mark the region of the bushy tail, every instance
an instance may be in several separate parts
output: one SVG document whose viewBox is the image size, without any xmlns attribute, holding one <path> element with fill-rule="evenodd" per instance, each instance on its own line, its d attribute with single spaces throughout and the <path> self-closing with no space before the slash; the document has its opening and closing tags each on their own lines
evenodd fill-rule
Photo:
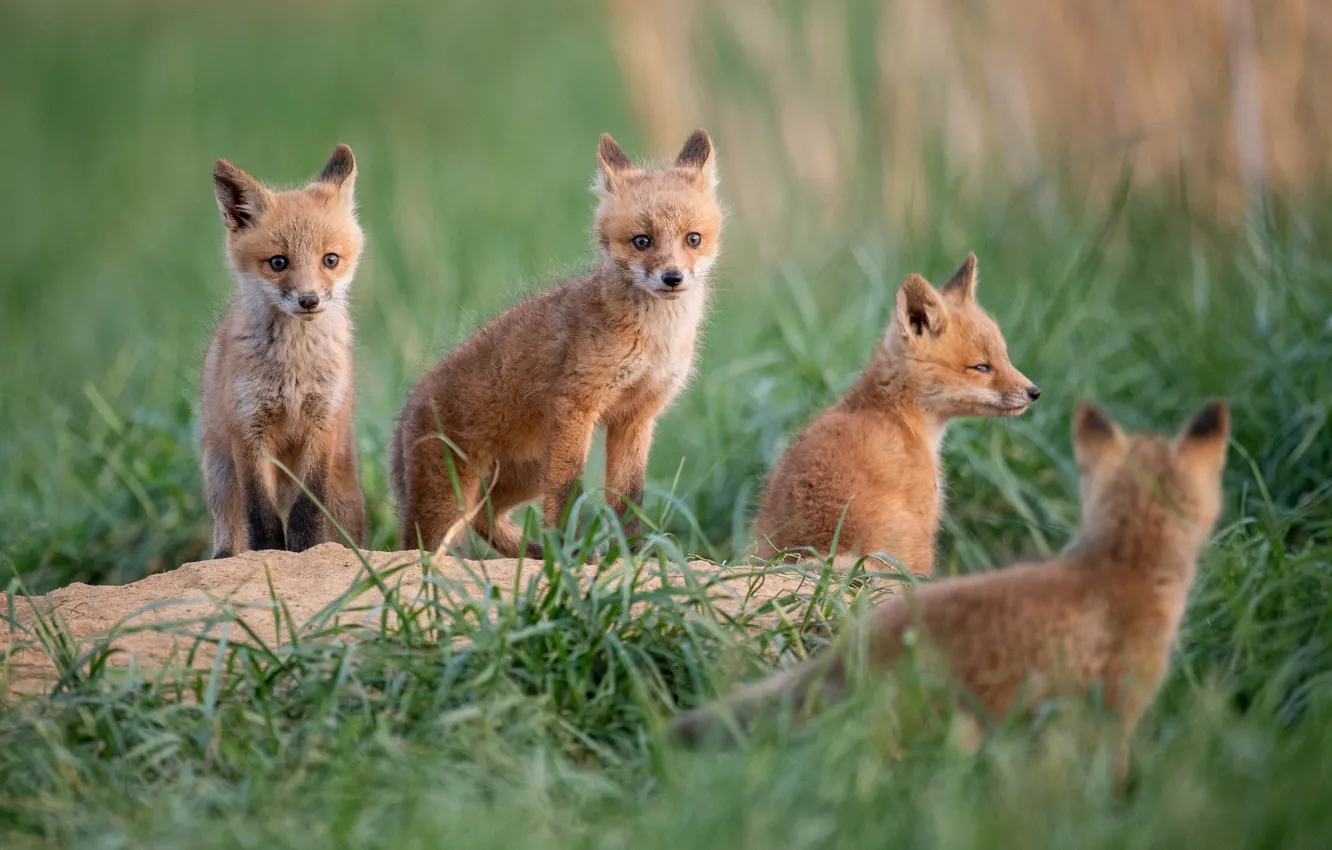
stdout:
<svg viewBox="0 0 1332 850">
<path fill-rule="evenodd" d="M 842 665 L 838 660 L 826 655 L 738 689 L 732 696 L 715 705 L 683 712 L 674 719 L 667 732 L 668 739 L 673 743 L 688 747 L 707 746 L 728 746 L 736 743 L 736 732 L 747 734 L 759 723 L 786 710 L 794 717 L 801 715 L 819 703 L 840 699 L 844 689 Z"/>
</svg>

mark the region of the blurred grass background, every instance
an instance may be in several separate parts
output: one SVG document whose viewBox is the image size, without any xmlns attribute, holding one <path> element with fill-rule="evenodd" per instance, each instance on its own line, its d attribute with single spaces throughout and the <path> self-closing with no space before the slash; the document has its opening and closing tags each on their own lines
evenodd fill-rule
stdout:
<svg viewBox="0 0 1332 850">
<path fill-rule="evenodd" d="M 871 723 L 832 722 L 803 742 L 664 771 L 643 724 L 652 710 L 707 697 L 717 648 L 664 600 L 608 626 L 606 608 L 563 601 L 467 632 L 474 650 L 395 633 L 359 656 L 336 640 L 217 671 L 184 696 L 88 673 L 50 700 L 0 711 L 0 826 L 20 846 L 430 846 L 450 840 L 473 846 L 988 846 L 1325 846 L 1332 686 L 1332 177 L 1331 8 L 1322 1 L 799 0 L 369 3 L 10 0 L 0 5 L 0 157 L 0 565 L 38 592 L 70 581 L 123 582 L 205 555 L 209 528 L 200 492 L 194 436 L 200 356 L 231 287 L 208 172 L 224 156 L 271 183 L 294 185 L 312 176 L 338 141 L 354 146 L 368 251 L 355 287 L 362 466 L 377 548 L 395 545 L 383 449 L 404 392 L 433 359 L 516 298 L 589 264 L 595 138 L 608 130 L 635 156 L 669 157 L 695 125 L 712 131 L 731 217 L 696 380 L 658 426 L 650 490 L 687 551 L 724 559 L 744 547 L 755 490 L 789 437 L 850 383 L 884 328 L 896 283 L 913 270 L 939 281 L 972 249 L 980 256 L 980 298 L 1005 328 L 1014 362 L 1044 388 L 1043 400 L 1020 420 L 960 422 L 945 444 L 950 503 L 939 572 L 965 572 L 1060 549 L 1077 524 L 1076 481 L 1066 433 L 1073 401 L 1091 395 L 1132 428 L 1172 428 L 1207 396 L 1226 393 L 1236 409 L 1225 517 L 1201 568 L 1175 669 L 1139 745 L 1143 788 L 1127 807 L 1112 806 L 1060 736 L 1035 751 L 1021 735 L 967 762 L 928 741 L 898 760 Z"/>
</svg>

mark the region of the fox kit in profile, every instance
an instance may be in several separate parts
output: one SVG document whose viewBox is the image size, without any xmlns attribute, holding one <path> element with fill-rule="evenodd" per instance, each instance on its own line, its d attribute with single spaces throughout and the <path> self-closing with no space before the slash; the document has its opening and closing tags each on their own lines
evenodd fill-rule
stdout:
<svg viewBox="0 0 1332 850">
<path fill-rule="evenodd" d="M 756 518 L 759 557 L 770 559 L 780 550 L 809 547 L 827 555 L 836 537 L 839 551 L 893 555 L 912 573 L 930 575 L 943 495 L 939 450 L 949 421 L 958 417 L 1021 415 L 1041 392 L 1010 363 L 1001 329 L 976 302 L 977 268 L 971 253 L 950 280 L 938 291 L 920 275 L 909 275 L 897 291 L 893 319 L 861 376 L 845 395 L 804 430 L 779 459 L 770 476 Z"/>
<path fill-rule="evenodd" d="M 1125 776 L 1131 733 L 1160 686 L 1196 567 L 1196 560 L 1219 515 L 1230 415 L 1225 401 L 1213 401 L 1196 413 L 1175 437 L 1125 434 L 1108 415 L 1090 403 L 1081 402 L 1074 416 L 1075 454 L 1080 472 L 1083 522 L 1080 538 L 1065 553 L 1050 560 L 920 585 L 876 607 L 866 625 L 866 658 L 872 670 L 894 667 L 911 631 L 918 631 L 991 717 L 1032 708 L 1049 697 L 1084 694 L 1101 685 L 1106 703 L 1118 716 L 1117 778 Z M 730 702 L 730 710 L 742 723 L 782 696 L 836 698 L 844 689 L 848 668 L 847 648 L 841 647 L 739 692 Z M 721 730 L 720 717 L 711 710 L 682 713 L 671 729 L 678 740 L 693 741 Z"/>
<path fill-rule="evenodd" d="M 595 239 L 600 255 L 596 269 L 528 298 L 492 320 L 430 370 L 408 395 L 390 446 L 391 480 L 400 514 L 404 545 L 436 549 L 454 522 L 473 513 L 472 527 L 504 556 L 517 557 L 523 536 L 507 511 L 540 496 L 545 522 L 557 524 L 582 473 L 596 426 L 606 427 L 606 483 L 608 499 L 622 515 L 629 501 L 640 501 L 656 418 L 683 388 L 693 369 L 696 337 L 707 305 L 707 276 L 718 255 L 723 216 L 715 194 L 715 162 L 710 137 L 700 128 L 689 137 L 673 163 L 663 168 L 636 167 L 608 134 L 600 138 Z M 541 546 L 533 541 L 524 548 L 527 555 L 541 558 Z M 489 498 L 488 510 L 476 510 L 482 498 Z M 456 470 L 458 494 L 450 470 Z"/>
<path fill-rule="evenodd" d="M 226 160 L 218 160 L 213 173 L 215 193 L 227 234 L 227 255 L 235 275 L 236 291 L 206 353 L 202 383 L 202 463 L 206 498 L 214 521 L 213 558 L 226 557 L 247 550 L 289 549 L 296 552 L 339 537 L 329 528 L 312 495 L 359 545 L 364 542 L 365 510 L 357 469 L 349 289 L 364 240 L 352 207 L 356 167 L 351 148 L 340 144 L 315 180 L 299 190 L 274 191 Z M 276 458 L 299 477 L 309 496 L 267 458 Z M 285 537 L 281 514 L 290 506 Z"/>
</svg>

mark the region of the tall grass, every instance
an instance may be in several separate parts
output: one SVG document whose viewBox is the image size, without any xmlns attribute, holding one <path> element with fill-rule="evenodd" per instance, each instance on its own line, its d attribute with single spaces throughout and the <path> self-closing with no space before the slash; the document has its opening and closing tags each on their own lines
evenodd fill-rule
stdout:
<svg viewBox="0 0 1332 850">
<path fill-rule="evenodd" d="M 636 112 L 656 143 L 664 146 L 680 123 L 704 118 L 746 153 L 731 175 L 744 187 L 736 204 L 768 232 L 775 247 L 791 236 L 788 227 L 845 227 L 870 207 L 895 220 L 920 221 L 938 202 L 933 172 L 946 162 L 951 193 L 977 197 L 1001 184 L 1103 197 L 1112 194 L 1124 167 L 1130 167 L 1134 186 L 1167 193 L 1185 179 L 1195 207 L 1232 221 L 1269 186 L 1286 195 L 1327 183 L 1332 172 L 1321 141 L 1332 127 L 1332 112 L 1318 92 L 1332 41 L 1332 16 L 1314 0 L 1186 0 L 1165 4 L 1144 0 L 980 0 L 836 0 L 818 3 L 744 0 L 719 4 L 669 0 L 647 7 L 616 0 L 606 3 Z M 789 207 L 796 198 L 819 213 L 792 217 Z M 651 61 L 666 52 L 670 63 Z"/>
<path fill-rule="evenodd" d="M 103 6 L 18 0 L 0 7 L 0 110 L 11 119 L 0 143 L 7 170 L 0 250 L 0 560 L 36 592 L 73 580 L 124 582 L 203 554 L 208 532 L 193 446 L 198 360 L 229 288 L 207 171 L 221 155 L 275 183 L 304 180 L 339 140 L 354 145 L 369 252 L 354 289 L 362 464 L 375 548 L 396 546 L 382 450 L 404 392 L 435 356 L 515 298 L 589 262 L 590 180 L 596 134 L 610 130 L 633 153 L 667 155 L 696 124 L 713 131 L 731 220 L 695 380 L 657 427 L 646 512 L 669 533 L 600 584 L 572 568 L 592 540 L 566 540 L 540 586 L 523 583 L 475 597 L 394 598 L 381 630 L 319 628 L 258 646 L 233 622 L 216 666 L 192 673 L 108 669 L 102 652 L 70 657 L 50 631 L 48 649 L 66 675 L 55 695 L 0 704 L 0 831 L 4 846 L 949 846 L 1325 846 L 1332 687 L 1332 371 L 1332 217 L 1312 164 L 1298 193 L 1267 163 L 1272 192 L 1234 218 L 1216 195 L 1240 185 L 1190 170 L 1118 157 L 1089 173 L 1047 154 L 1046 140 L 1081 138 L 1032 119 L 1036 177 L 1015 180 L 986 141 L 971 160 L 940 120 L 988 113 L 917 97 L 918 123 L 880 105 L 905 84 L 878 3 L 653 7 L 633 14 L 687 40 L 687 52 L 627 31 L 625 6 L 481 3 L 362 5 Z M 649 581 L 663 566 L 680 579 L 685 553 L 728 559 L 749 543 L 748 518 L 764 473 L 797 430 L 850 383 L 884 330 L 895 285 L 911 270 L 940 280 L 970 249 L 980 256 L 980 299 L 1004 328 L 1014 363 L 1043 387 L 1043 399 L 1019 420 L 959 422 L 944 445 L 949 507 L 937 570 L 947 576 L 1059 550 L 1077 527 L 1076 482 L 1066 434 L 1073 400 L 1092 396 L 1131 428 L 1168 428 L 1207 396 L 1228 395 L 1235 410 L 1225 515 L 1202 564 L 1171 676 L 1135 742 L 1135 789 L 1121 804 L 1105 793 L 1105 754 L 1076 704 L 1008 728 L 973 758 L 951 745 L 951 719 L 910 696 L 908 675 L 865 690 L 823 721 L 723 754 L 684 755 L 659 745 L 658 722 L 745 677 L 804 654 L 852 605 L 836 586 L 819 592 L 811 622 L 733 622 L 695 591 L 660 592 Z M 1011 45 L 953 26 L 980 45 L 943 51 L 967 69 Z M 682 81 L 669 109 L 644 79 L 665 55 Z M 1318 6 L 1306 8 L 1304 44 L 1324 33 Z M 917 15 L 958 15 L 955 5 L 897 4 Z M 1269 29 L 1287 17 L 1257 16 L 1263 62 Z M 1086 33 L 1041 48 L 1080 51 Z M 1062 85 L 1058 64 L 1031 72 Z M 1058 23 L 1039 18 L 1028 40 Z"/>
</svg>

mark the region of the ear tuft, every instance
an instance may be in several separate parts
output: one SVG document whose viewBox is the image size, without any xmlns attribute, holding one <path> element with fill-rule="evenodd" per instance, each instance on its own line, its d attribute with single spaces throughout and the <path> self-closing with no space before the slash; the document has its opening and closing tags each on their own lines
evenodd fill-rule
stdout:
<svg viewBox="0 0 1332 850">
<path fill-rule="evenodd" d="M 688 167 L 701 169 L 707 164 L 712 154 L 712 144 L 707 131 L 699 127 L 687 139 L 675 160 L 675 166 L 683 168 Z"/>
<path fill-rule="evenodd" d="M 1223 439 L 1228 438 L 1229 426 L 1229 414 L 1228 403 L 1222 398 L 1210 402 L 1193 415 L 1183 429 L 1182 438 L 1189 440 L 1212 440 L 1219 437 Z"/>
<path fill-rule="evenodd" d="M 215 195 L 224 225 L 232 232 L 238 232 L 253 226 L 267 206 L 267 192 L 259 181 L 227 160 L 221 159 L 214 165 L 213 176 Z"/>
<path fill-rule="evenodd" d="M 604 170 L 615 172 L 623 171 L 632 168 L 632 162 L 619 145 L 609 133 L 603 133 L 599 139 L 598 154 L 599 163 Z"/>
<path fill-rule="evenodd" d="M 1110 447 L 1122 445 L 1124 438 L 1123 432 L 1110 415 L 1093 403 L 1087 400 L 1078 401 L 1073 418 L 1073 429 L 1075 457 L 1080 468 L 1086 468 L 1096 463 Z"/>
<path fill-rule="evenodd" d="M 1078 404 L 1075 414 L 1075 430 L 1080 438 L 1099 439 L 1113 438 L 1120 433 L 1120 429 L 1113 419 L 1102 408 L 1087 400 L 1082 400 Z"/>
<path fill-rule="evenodd" d="M 974 253 L 969 252 L 965 260 L 949 280 L 941 289 L 944 294 L 951 296 L 963 302 L 973 301 L 978 280 L 977 267 L 977 261 Z"/>
<path fill-rule="evenodd" d="M 709 135 L 704 129 L 698 128 L 689 136 L 673 163 L 675 167 L 696 170 L 709 190 L 715 189 L 717 182 L 714 151 Z"/>
<path fill-rule="evenodd" d="M 355 160 L 351 148 L 345 144 L 339 144 L 332 153 L 329 159 L 316 179 L 321 182 L 329 183 L 340 188 L 345 184 L 353 182 L 357 173 Z"/>
<path fill-rule="evenodd" d="M 920 275 L 914 273 L 907 276 L 898 290 L 895 306 L 896 318 L 901 333 L 908 338 L 937 337 L 943 330 L 946 323 L 946 311 L 938 293 L 928 281 Z"/>
<path fill-rule="evenodd" d="M 621 176 L 633 170 L 633 163 L 609 133 L 603 133 L 600 138 L 597 153 L 599 166 L 597 179 L 594 185 L 594 191 L 600 194 L 614 194 Z"/>
</svg>

